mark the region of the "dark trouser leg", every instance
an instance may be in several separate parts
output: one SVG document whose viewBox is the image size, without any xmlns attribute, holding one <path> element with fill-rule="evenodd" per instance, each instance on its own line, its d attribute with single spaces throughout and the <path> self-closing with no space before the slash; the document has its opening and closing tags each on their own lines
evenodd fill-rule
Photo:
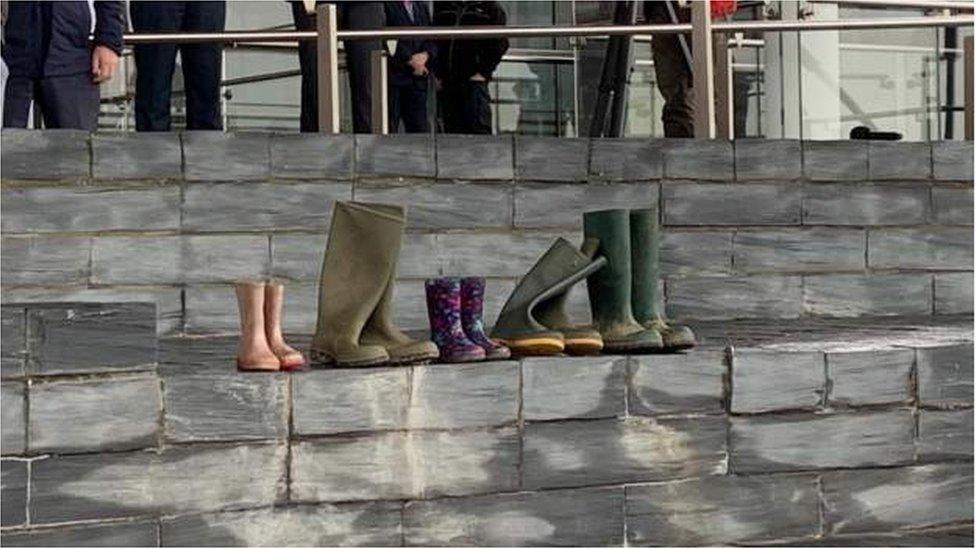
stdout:
<svg viewBox="0 0 976 549">
<path fill-rule="evenodd" d="M 390 134 L 400 133 L 401 112 L 402 106 L 400 94 L 403 88 L 398 86 L 388 85 L 388 110 L 389 126 L 388 130 Z"/>
<path fill-rule="evenodd" d="M 81 129 L 92 132 L 97 129 L 100 93 L 98 85 L 93 83 L 88 72 L 76 75 L 47 77 L 40 80 L 39 104 L 43 115 L 45 127 L 50 128 Z"/>
<path fill-rule="evenodd" d="M 463 118 L 464 133 L 490 135 L 492 131 L 492 121 L 490 99 L 487 82 L 470 81 L 464 84 L 465 95 L 461 113 Z"/>
<path fill-rule="evenodd" d="M 692 76 L 684 56 L 678 35 L 674 34 L 654 35 L 652 41 L 652 50 L 657 84 L 665 102 L 662 115 L 662 120 L 666 137 L 694 137 L 694 114 Z M 655 12 L 652 16 L 653 23 L 671 23 L 670 18 L 663 18 Z M 683 15 L 684 10 L 678 10 Z"/>
<path fill-rule="evenodd" d="M 35 82 L 32 78 L 21 76 L 8 76 L 4 92 L 3 119 L 3 127 L 20 128 L 26 128 L 28 124 L 31 103 L 35 95 Z"/>
<path fill-rule="evenodd" d="M 214 44 L 185 44 L 180 47 L 187 104 L 187 129 L 196 130 L 219 130 L 223 127 L 220 110 L 221 46 Z M 186 11 L 183 23 L 183 32 L 223 32 L 225 24 L 225 1 L 198 1 L 186 2 Z"/>
<path fill-rule="evenodd" d="M 301 78 L 301 99 L 300 132 L 318 132 L 317 86 L 317 72 L 316 63 L 317 49 L 314 41 L 300 41 L 298 49 Z M 316 30 L 315 16 L 306 12 L 303 2 L 292 2 L 292 11 L 296 29 L 300 31 Z"/>
<path fill-rule="evenodd" d="M 405 133 L 424 133 L 429 131 L 427 111 L 427 91 L 426 86 L 422 87 L 415 85 L 400 87 L 400 116 L 404 124 Z"/>
<path fill-rule="evenodd" d="M 137 71 L 136 76 L 135 117 L 137 131 L 169 131 L 171 127 L 170 104 L 172 77 L 175 65 L 176 44 L 146 44 L 134 46 L 134 57 Z M 130 13 L 133 29 L 137 32 L 175 32 L 181 30 L 184 11 L 183 2 L 165 1 L 167 2 L 130 2 Z"/>
<path fill-rule="evenodd" d="M 370 60 L 372 51 L 382 49 L 381 40 L 357 40 L 344 43 L 350 87 L 353 127 L 355 133 L 371 133 L 371 65 Z M 344 29 L 354 30 L 377 29 L 385 26 L 385 15 L 382 2 L 343 2 L 342 25 Z"/>
<path fill-rule="evenodd" d="M 464 129 L 459 112 L 460 95 L 459 84 L 452 82 L 444 81 L 442 89 L 438 93 L 437 98 L 438 106 L 440 110 L 445 132 L 451 134 L 464 133 Z"/>
</svg>

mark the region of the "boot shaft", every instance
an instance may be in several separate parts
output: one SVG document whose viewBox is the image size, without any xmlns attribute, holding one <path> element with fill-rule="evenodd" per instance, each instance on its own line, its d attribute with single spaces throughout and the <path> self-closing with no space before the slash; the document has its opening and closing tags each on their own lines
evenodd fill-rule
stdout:
<svg viewBox="0 0 976 549">
<path fill-rule="evenodd" d="M 608 261 L 606 266 L 587 278 L 587 286 L 594 323 L 598 325 L 632 324 L 634 320 L 631 307 L 632 281 L 630 218 L 627 210 L 615 209 L 589 212 L 584 213 L 584 237 L 599 240 L 598 255 L 603 256 Z"/>
<path fill-rule="evenodd" d="M 460 279 L 451 277 L 425 280 L 425 290 L 432 340 L 439 346 L 447 344 L 451 339 L 466 339 L 461 320 L 462 301 Z"/>
<path fill-rule="evenodd" d="M 658 283 L 660 275 L 660 234 L 657 207 L 630 210 L 630 229 L 632 268 L 632 306 L 634 317 L 642 324 L 656 320 L 660 315 L 658 289 Z"/>
</svg>

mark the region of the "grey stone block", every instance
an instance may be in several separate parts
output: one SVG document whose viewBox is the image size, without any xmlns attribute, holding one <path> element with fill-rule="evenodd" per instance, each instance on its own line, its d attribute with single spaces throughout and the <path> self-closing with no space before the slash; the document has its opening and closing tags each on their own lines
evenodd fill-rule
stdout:
<svg viewBox="0 0 976 549">
<path fill-rule="evenodd" d="M 645 138 L 605 138 L 591 140 L 589 173 L 592 179 L 612 181 L 645 181 L 662 179 L 664 170 L 663 140 L 649 140 Z"/>
<path fill-rule="evenodd" d="M 5 285 L 59 283 L 80 283 L 87 282 L 90 272 L 91 239 L 87 237 L 50 237 L 30 236 L 32 237 L 2 238 L 2 261 L 0 261 L 0 275 Z"/>
<path fill-rule="evenodd" d="M 98 237 L 94 239 L 92 255 L 93 282 L 101 284 L 112 283 L 149 283 L 164 284 L 206 282 L 231 282 L 239 279 L 264 278 L 270 270 L 269 236 L 265 235 L 193 235 L 186 236 L 124 237 Z"/>
<path fill-rule="evenodd" d="M 535 228 L 544 227 L 582 229 L 583 212 L 605 209 L 630 208 L 643 208 L 656 206 L 658 199 L 658 186 L 653 184 L 585 184 L 560 185 L 556 184 L 522 184 L 515 187 L 514 210 L 514 222 L 516 227 Z"/>
<path fill-rule="evenodd" d="M 828 377 L 830 383 L 829 402 L 848 405 L 867 405 L 891 403 L 908 403 L 913 399 L 912 382 L 911 378 L 915 357 L 914 351 L 910 349 L 874 349 L 872 350 L 827 353 Z"/>
<path fill-rule="evenodd" d="M 452 135 L 440 135 L 436 138 L 437 156 L 437 179 L 470 181 L 475 180 L 487 180 L 510 181 L 514 178 L 513 159 L 513 142 L 511 136 Z"/>
<path fill-rule="evenodd" d="M 753 349 L 735 349 L 732 358 L 732 382 L 731 413 L 756 413 L 787 409 L 814 409 L 820 405 L 826 392 L 825 362 L 823 352 L 784 352 Z"/>
<path fill-rule="evenodd" d="M 157 527 L 155 522 L 145 521 L 135 522 L 105 523 L 100 524 L 39 529 L 6 533 L 0 536 L 0 541 L 4 546 L 15 547 L 155 547 L 157 543 Z"/>
<path fill-rule="evenodd" d="M 870 141 L 868 147 L 868 156 L 869 180 L 928 180 L 932 174 L 932 163 L 931 144 L 927 142 L 892 142 Z"/>
<path fill-rule="evenodd" d="M 926 228 L 922 229 L 883 229 L 870 231 L 868 239 L 868 263 L 871 268 L 880 268 L 922 269 L 926 270 L 947 269 L 970 270 L 973 265 L 973 232 L 971 228 Z"/>
<path fill-rule="evenodd" d="M 842 183 L 844 184 L 808 184 L 803 186 L 803 224 L 808 225 L 901 225 L 924 224 L 929 222 L 930 203 L 929 188 L 917 185 L 879 185 Z"/>
<path fill-rule="evenodd" d="M 4 455 L 23 454 L 26 448 L 26 385 L 21 382 L 3 382 L 0 386 L 0 405 L 2 405 L 2 415 L 0 415 L 0 448 Z"/>
<path fill-rule="evenodd" d="M 407 426 L 407 410 L 410 393 L 410 370 L 405 368 L 384 368 L 371 370 L 341 369 L 315 370 L 292 377 L 293 428 L 296 435 L 330 434 L 348 432 L 402 429 Z"/>
<path fill-rule="evenodd" d="M 164 519 L 161 523 L 161 547 L 215 546 L 289 547 L 384 546 L 399 546 L 401 540 L 400 525 L 401 513 L 399 504 L 381 503 L 382 504 L 325 505 L 290 507 L 220 513 Z"/>
<path fill-rule="evenodd" d="M 573 490 L 558 490 L 534 493 L 507 494 L 444 500 L 408 502 L 404 510 L 404 541 L 411 546 L 619 546 L 623 545 L 624 519 L 623 514 L 624 502 L 622 488 L 596 488 Z"/>
<path fill-rule="evenodd" d="M 28 500 L 28 469 L 29 465 L 27 461 L 0 459 L 0 526 L 15 526 L 25 523 Z"/>
<path fill-rule="evenodd" d="M 293 280 L 318 280 L 321 273 L 321 269 L 328 238 L 325 233 L 319 234 L 276 234 L 271 237 L 271 249 L 272 273 L 275 277 Z M 405 259 L 401 251 L 401 259 Z"/>
<path fill-rule="evenodd" d="M 722 140 L 705 140 L 676 139 L 665 141 L 663 148 L 665 171 L 665 176 L 670 179 L 686 179 L 731 181 L 734 177 L 734 163 L 732 142 Z"/>
<path fill-rule="evenodd" d="M 152 368 L 156 361 L 156 350 L 155 305 L 146 303 L 115 303 L 97 304 L 75 303 L 66 304 L 34 305 L 28 312 L 28 370 L 32 375 L 72 374 Z"/>
<path fill-rule="evenodd" d="M 399 204 L 407 207 L 407 229 L 434 229 L 509 228 L 512 223 L 512 212 L 511 187 L 507 185 L 491 184 L 447 184 L 401 186 L 397 187 L 359 187 L 355 191 L 357 201 Z"/>
<path fill-rule="evenodd" d="M 195 513 L 232 508 L 268 506 L 275 502 L 282 487 L 287 449 L 282 445 L 241 445 L 237 446 L 171 447 L 159 453 L 147 452 L 78 455 L 41 460 L 32 462 L 31 493 L 31 520 L 37 524 L 159 514 Z"/>
<path fill-rule="evenodd" d="M 934 314 L 960 314 L 973 313 L 973 292 L 974 282 L 973 273 L 935 273 L 934 277 Z"/>
<path fill-rule="evenodd" d="M 801 186 L 797 184 L 663 184 L 664 225 L 799 225 L 801 216 Z"/>
<path fill-rule="evenodd" d="M 233 359 L 228 355 L 225 360 L 227 368 L 188 370 L 184 367 L 160 367 L 163 384 L 163 397 L 165 408 L 165 436 L 167 440 L 179 442 L 234 440 L 282 439 L 288 435 L 287 414 L 287 377 L 282 374 L 243 375 L 229 368 Z"/>
<path fill-rule="evenodd" d="M 515 159 L 516 177 L 521 181 L 556 181 L 564 183 L 586 181 L 589 169 L 589 140 L 584 138 L 573 138 L 530 136 L 519 136 L 515 138 L 516 155 Z"/>
<path fill-rule="evenodd" d="M 930 314 L 932 307 L 932 291 L 931 280 L 928 275 L 914 274 L 852 274 L 848 275 L 830 275 L 808 276 L 804 278 L 804 298 L 806 311 L 814 315 L 843 317 L 869 315 L 893 315 Z"/>
<path fill-rule="evenodd" d="M 176 132 L 129 132 L 127 133 L 105 134 L 92 134 L 93 176 L 94 180 L 182 180 L 182 157 L 180 137 Z"/>
<path fill-rule="evenodd" d="M 866 234 L 860 230 L 853 230 L 816 228 L 812 229 L 786 230 L 752 232 L 736 231 L 733 241 L 735 271 L 743 273 L 768 272 L 804 272 L 860 270 L 865 268 Z"/>
<path fill-rule="evenodd" d="M 973 405 L 973 343 L 957 345 L 917 349 L 918 395 L 920 404 L 937 406 L 952 405 Z"/>
<path fill-rule="evenodd" d="M 407 181 L 419 179 L 432 179 L 436 176 L 435 155 L 435 142 L 433 137 L 423 134 L 399 135 L 369 135 L 361 134 L 356 136 L 356 179 L 383 179 L 397 181 Z"/>
<path fill-rule="evenodd" d="M 660 244 L 661 273 L 665 275 L 685 275 L 730 274 L 732 268 L 733 232 L 669 231 L 662 233 Z"/>
<path fill-rule="evenodd" d="M 186 131 L 182 136 L 186 181 L 262 181 L 270 178 L 270 135 L 265 133 L 227 133 L 211 131 Z"/>
<path fill-rule="evenodd" d="M 291 496 L 295 501 L 338 501 L 427 498 L 444 495 L 462 495 L 500 491 L 515 491 L 518 487 L 518 464 L 519 442 L 515 429 L 507 428 L 503 430 L 462 432 L 414 431 L 383 433 L 355 438 L 339 438 L 321 442 L 305 441 L 293 445 L 291 464 Z"/>
<path fill-rule="evenodd" d="M 24 180 L 57 180 L 78 181 L 90 177 L 89 133 L 79 130 L 47 129 L 42 131 L 5 128 L 0 137 L 0 149 L 2 153 L 2 178 L 9 181 Z"/>
<path fill-rule="evenodd" d="M 971 521 L 973 514 L 973 469 L 971 465 L 931 465 L 927 466 L 868 471 L 842 471 L 826 473 L 822 476 L 825 521 L 829 531 L 838 533 L 884 531 L 961 521 Z"/>
<path fill-rule="evenodd" d="M 779 139 L 775 140 L 761 139 L 736 139 L 733 143 L 735 151 L 735 165 L 736 179 L 740 181 L 767 180 L 775 180 L 779 181 L 800 179 L 803 175 L 801 142 L 797 140 Z"/>
<path fill-rule="evenodd" d="M 775 475 L 759 477 L 717 477 L 639 486 L 626 487 L 627 541 L 629 546 L 713 546 L 767 539 L 774 540 L 816 535 L 819 529 L 819 497 L 816 478 L 812 476 Z"/>
<path fill-rule="evenodd" d="M 522 361 L 522 413 L 525 420 L 545 420 L 575 418 L 599 418 L 624 416 L 626 408 L 626 358 L 602 357 L 559 358 L 530 358 Z"/>
<path fill-rule="evenodd" d="M 67 453 L 144 448 L 157 445 L 162 408 L 159 390 L 159 380 L 154 374 L 135 377 L 85 381 L 56 381 L 32 384 L 29 396 L 29 442 L 31 451 L 37 453 Z"/>
<path fill-rule="evenodd" d="M 821 538 L 808 538 L 787 543 L 775 542 L 776 545 L 797 546 L 832 547 L 969 547 L 973 545 L 973 529 L 968 526 L 950 526 L 919 530 L 905 530 L 888 533 L 876 533 L 829 535 Z"/>
<path fill-rule="evenodd" d="M 972 226 L 974 218 L 974 201 L 973 188 L 969 187 L 962 188 L 958 187 L 946 187 L 934 186 L 932 190 L 932 206 L 934 220 L 938 223 L 943 224 Z"/>
<path fill-rule="evenodd" d="M 529 424 L 525 427 L 522 466 L 524 488 L 528 490 L 661 480 L 726 473 L 725 447 L 726 433 L 725 418 L 705 417 L 690 419 L 635 418 Z"/>
<path fill-rule="evenodd" d="M 494 426 L 514 424 L 518 418 L 519 400 L 519 365 L 513 361 L 484 364 L 451 364 L 413 367 L 411 395 L 406 417 L 407 429 L 449 429 L 479 426 Z"/>
<path fill-rule="evenodd" d="M 804 175 L 809 179 L 816 181 L 864 180 L 868 178 L 868 146 L 866 141 L 803 141 Z"/>
<path fill-rule="evenodd" d="M 798 318 L 802 311 L 802 293 L 800 276 L 753 276 L 749 277 L 707 277 L 680 279 L 669 279 L 667 283 L 667 310 L 670 317 L 680 318 L 713 319 L 744 318 Z"/>
<path fill-rule="evenodd" d="M 341 134 L 331 135 L 302 133 L 303 134 L 272 134 L 270 144 L 271 176 L 275 178 L 294 179 L 337 180 L 343 181 L 352 179 L 353 174 L 354 136 L 350 134 Z"/>
<path fill-rule="evenodd" d="M 328 227 L 334 202 L 338 200 L 350 200 L 352 192 L 350 183 L 244 183 L 210 184 L 187 184 L 184 197 L 182 226 L 185 230 L 200 231 L 233 231 L 307 229 L 324 229 Z"/>
<path fill-rule="evenodd" d="M 974 414 L 972 409 L 968 410 L 944 411 L 936 411 L 922 410 L 919 414 L 919 422 L 917 448 L 919 459 L 923 461 L 941 461 L 949 459 L 972 459 L 974 443 L 973 435 L 974 427 Z"/>
<path fill-rule="evenodd" d="M 887 411 L 853 414 L 823 415 L 799 414 L 787 416 L 761 416 L 731 419 L 731 467 L 734 472 L 741 473 L 899 465 L 911 463 L 914 459 L 914 421 L 910 410 Z"/>
<path fill-rule="evenodd" d="M 458 276 L 483 276 L 488 273 L 493 277 L 522 277 L 551 245 L 557 235 L 534 233 L 513 233 L 497 234 L 488 239 L 484 234 L 464 233 L 444 233 L 437 236 L 439 255 L 438 262 L 442 273 Z"/>
<path fill-rule="evenodd" d="M 686 413 L 716 413 L 724 411 L 724 380 L 727 373 L 724 354 L 717 351 L 695 351 L 690 353 L 632 358 L 630 364 L 630 387 L 628 393 L 628 410 L 631 415 Z"/>
<path fill-rule="evenodd" d="M 933 177 L 937 180 L 949 180 L 973 182 L 973 141 L 937 141 L 932 143 L 933 171 Z"/>
<path fill-rule="evenodd" d="M 139 231 L 179 229 L 180 225 L 180 189 L 176 186 L 139 189 L 111 190 L 96 188 L 75 188 L 69 187 L 4 189 L 2 195 L 2 230 L 6 233 L 82 232 L 131 230 Z"/>
<path fill-rule="evenodd" d="M 26 310 L 19 306 L 3 305 L 0 309 L 0 354 L 0 376 L 4 379 L 24 376 L 24 362 L 26 351 L 26 337 L 25 333 L 26 317 Z M 7 296 L 4 296 L 4 301 L 7 301 Z"/>
</svg>

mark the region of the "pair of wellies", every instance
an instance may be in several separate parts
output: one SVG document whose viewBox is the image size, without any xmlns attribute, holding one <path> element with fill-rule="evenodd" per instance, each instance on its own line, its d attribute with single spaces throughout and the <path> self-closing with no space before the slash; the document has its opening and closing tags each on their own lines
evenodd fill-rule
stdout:
<svg viewBox="0 0 976 549">
<path fill-rule="evenodd" d="M 235 291 L 238 301 L 241 331 L 237 354 L 237 368 L 242 371 L 289 371 L 301 369 L 307 364 L 304 356 L 285 342 L 282 330 L 282 314 L 284 287 L 279 282 L 243 281 L 235 284 Z"/>
<path fill-rule="evenodd" d="M 583 215 L 584 243 L 578 251 L 566 240 L 559 238 L 518 284 L 506 303 L 492 332 L 492 336 L 507 346 L 517 355 L 551 355 L 565 352 L 571 354 L 670 352 L 692 348 L 697 342 L 690 328 L 670 324 L 665 321 L 658 293 L 658 282 L 660 270 L 658 212 L 656 208 L 632 210 L 618 209 L 587 212 Z M 565 306 L 570 287 L 586 278 L 592 325 L 573 324 L 566 315 Z"/>
<path fill-rule="evenodd" d="M 485 360 L 501 360 L 509 358 L 511 354 L 509 349 L 490 339 L 485 332 L 483 318 L 485 279 L 478 277 L 444 277 L 425 281 L 425 288 L 432 339 L 439 349 L 441 361 L 453 363 L 474 362 Z"/>
</svg>

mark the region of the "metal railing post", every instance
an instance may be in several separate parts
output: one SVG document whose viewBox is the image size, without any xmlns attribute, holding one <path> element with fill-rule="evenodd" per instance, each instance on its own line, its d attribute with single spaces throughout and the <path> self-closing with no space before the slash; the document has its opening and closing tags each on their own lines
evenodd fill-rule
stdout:
<svg viewBox="0 0 976 549">
<path fill-rule="evenodd" d="M 694 128 L 694 134 L 696 139 L 713 139 L 715 135 L 714 71 L 711 21 L 710 14 L 710 0 L 693 0 L 691 4 L 693 81 L 695 113 Z"/>
<path fill-rule="evenodd" d="M 387 68 L 385 50 L 373 50 L 371 54 L 371 128 L 373 134 L 388 134 L 389 130 Z"/>
<path fill-rule="evenodd" d="M 734 99 L 732 89 L 732 75 L 731 58 L 732 52 L 727 45 L 728 39 L 726 33 L 716 33 L 713 44 L 714 50 L 715 92 L 716 96 L 715 103 L 715 117 L 716 137 L 723 139 L 732 140 L 734 136 L 733 105 Z"/>
<path fill-rule="evenodd" d="M 316 40 L 317 48 L 317 87 L 318 109 L 318 127 L 320 133 L 339 133 L 340 129 L 338 75 L 338 63 L 337 14 L 336 5 L 330 3 L 318 6 L 316 12 L 317 36 Z"/>
<path fill-rule="evenodd" d="M 973 81 L 974 77 L 974 39 L 972 35 L 964 39 L 964 62 L 965 68 L 964 72 L 965 78 L 964 95 L 964 110 L 965 120 L 964 131 L 965 139 L 970 140 L 974 140 L 974 85 Z"/>
</svg>

